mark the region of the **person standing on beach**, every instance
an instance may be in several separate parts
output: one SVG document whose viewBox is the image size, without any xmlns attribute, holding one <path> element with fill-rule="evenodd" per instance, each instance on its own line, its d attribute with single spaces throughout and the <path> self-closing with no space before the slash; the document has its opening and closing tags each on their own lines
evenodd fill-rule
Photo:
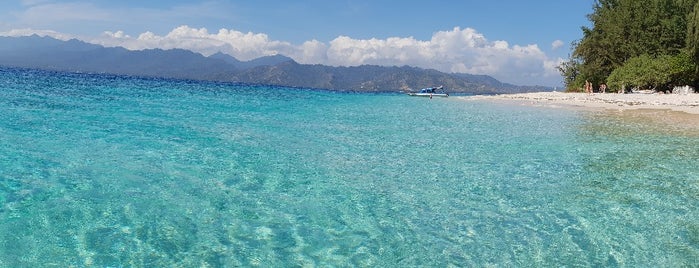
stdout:
<svg viewBox="0 0 699 268">
<path fill-rule="evenodd" d="M 601 85 L 600 83 L 599 91 L 602 93 L 606 93 L 607 86 L 605 85 L 607 84 L 602 83 Z"/>
<path fill-rule="evenodd" d="M 590 94 L 592 94 L 592 84 L 588 81 L 586 80 L 585 82 L 585 86 L 584 87 L 585 93 Z"/>
</svg>

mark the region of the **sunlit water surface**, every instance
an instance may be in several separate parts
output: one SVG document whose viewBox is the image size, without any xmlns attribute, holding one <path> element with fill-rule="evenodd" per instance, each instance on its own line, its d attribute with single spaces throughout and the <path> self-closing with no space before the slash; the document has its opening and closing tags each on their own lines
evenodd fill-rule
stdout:
<svg viewBox="0 0 699 268">
<path fill-rule="evenodd" d="M 532 266 L 692 266 L 699 260 L 699 134 L 665 130 L 640 122 L 580 111 L 460 100 L 416 98 L 397 94 L 340 93 L 301 89 L 0 69 L 0 267 L 58 267 L 79 266 L 116 267 L 357 266 L 361 267 Z"/>
</svg>

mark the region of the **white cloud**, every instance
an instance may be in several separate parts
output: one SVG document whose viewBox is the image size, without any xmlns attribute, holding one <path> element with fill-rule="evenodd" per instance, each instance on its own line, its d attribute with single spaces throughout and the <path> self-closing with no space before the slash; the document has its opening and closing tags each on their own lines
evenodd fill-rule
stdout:
<svg viewBox="0 0 699 268">
<path fill-rule="evenodd" d="M 286 55 L 296 55 L 295 60 L 302 63 L 315 63 L 328 62 L 327 52 L 328 46 L 322 42 L 315 40 L 304 42 L 299 48 L 295 49 L 291 48 L 289 53 Z M 297 51 L 296 53 L 292 53 L 293 51 Z"/>
<path fill-rule="evenodd" d="M 551 59 L 536 45 L 512 45 L 502 40 L 490 41 L 482 34 L 471 28 L 462 29 L 457 27 L 447 31 L 441 31 L 434 33 L 430 40 L 418 40 L 412 37 L 392 37 L 384 39 L 356 39 L 346 36 L 340 36 L 326 44 L 316 40 L 307 41 L 300 45 L 295 45 L 288 42 L 272 40 L 265 34 L 222 29 L 217 32 L 210 32 L 205 28 L 194 28 L 187 26 L 179 26 L 163 36 L 148 31 L 135 37 L 120 31 L 106 31 L 101 36 L 85 41 L 112 47 L 119 46 L 134 50 L 155 48 L 168 49 L 177 48 L 188 49 L 206 55 L 210 55 L 220 51 L 231 55 L 241 60 L 248 60 L 264 56 L 278 54 L 289 56 L 300 63 L 311 64 L 322 64 L 334 66 L 354 66 L 368 64 L 390 66 L 394 65 L 398 66 L 407 65 L 434 69 L 445 72 L 455 72 L 490 75 L 502 81 L 522 85 L 559 85 L 561 79 L 556 67 L 563 59 Z M 50 31 L 43 31 L 45 35 L 57 37 L 61 35 Z M 11 35 L 26 34 L 33 30 L 19 30 Z"/>
<path fill-rule="evenodd" d="M 74 36 L 50 30 L 36 30 L 29 28 L 24 29 L 15 29 L 3 32 L 0 32 L 0 36 L 13 37 L 17 37 L 34 35 L 43 36 L 41 37 L 48 36 L 57 39 L 66 41 L 75 38 Z"/>
<path fill-rule="evenodd" d="M 556 40 L 552 42 L 551 46 L 553 50 L 556 50 L 560 48 L 564 45 L 564 42 L 561 40 Z"/>
<path fill-rule="evenodd" d="M 434 34 L 430 40 L 426 41 L 417 40 L 411 37 L 405 38 L 396 38 L 360 40 L 342 36 L 330 42 L 327 54 L 327 61 L 321 63 L 333 65 L 355 65 L 368 64 L 391 65 L 410 65 L 425 68 L 431 68 L 446 72 L 456 72 L 491 75 L 502 81 L 520 84 L 538 84 L 549 85 L 558 84 L 560 77 L 556 69 L 558 59 L 552 60 L 536 45 L 521 46 L 517 45 L 511 46 L 505 41 L 488 41 L 482 34 L 471 28 L 463 29 L 456 27 L 449 31 L 440 31 Z"/>
<path fill-rule="evenodd" d="M 141 33 L 138 37 L 134 38 L 120 31 L 115 32 L 107 31 L 103 33 L 100 37 L 89 41 L 89 42 L 98 44 L 109 47 L 121 46 L 133 50 L 138 50 L 155 48 L 168 49 L 179 48 L 186 49 L 201 53 L 205 55 L 210 55 L 220 51 L 231 55 L 241 60 L 248 60 L 268 55 L 292 53 L 296 54 L 300 50 L 289 43 L 285 42 L 270 40 L 266 34 L 245 33 L 233 30 L 222 29 L 215 33 L 211 33 L 205 28 L 194 28 L 187 26 L 180 26 L 163 36 L 150 32 Z"/>
<path fill-rule="evenodd" d="M 104 36 L 108 38 L 119 39 L 127 39 L 131 38 L 130 36 L 126 34 L 122 31 L 113 32 L 109 31 L 105 31 L 103 34 Z"/>
</svg>

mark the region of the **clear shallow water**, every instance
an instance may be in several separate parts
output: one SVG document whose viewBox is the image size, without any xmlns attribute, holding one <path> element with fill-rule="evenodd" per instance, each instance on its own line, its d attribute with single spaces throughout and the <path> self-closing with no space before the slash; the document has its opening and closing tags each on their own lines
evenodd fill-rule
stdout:
<svg viewBox="0 0 699 268">
<path fill-rule="evenodd" d="M 0 266 L 194 267 L 253 266 L 271 267 L 316 266 L 404 267 L 409 266 L 691 266 L 699 260 L 699 139 L 696 133 L 671 132 L 631 121 L 575 111 L 504 105 L 451 98 L 430 100 L 391 94 L 350 94 L 308 90 L 0 69 Z"/>
</svg>

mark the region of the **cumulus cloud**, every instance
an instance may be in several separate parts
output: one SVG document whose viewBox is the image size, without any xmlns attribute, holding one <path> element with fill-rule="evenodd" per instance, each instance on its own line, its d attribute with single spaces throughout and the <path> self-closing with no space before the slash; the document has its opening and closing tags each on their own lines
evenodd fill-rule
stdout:
<svg viewBox="0 0 699 268">
<path fill-rule="evenodd" d="M 556 40 L 552 42 L 551 46 L 553 50 L 557 50 L 557 49 L 562 47 L 564 44 L 565 43 L 561 40 Z"/>
<path fill-rule="evenodd" d="M 315 40 L 307 41 L 299 45 L 271 39 L 264 33 L 242 32 L 230 29 L 221 29 L 216 32 L 210 32 L 205 28 L 195 28 L 181 25 L 164 35 L 147 32 L 132 36 L 121 31 L 107 31 L 98 37 L 86 41 L 110 47 L 123 47 L 133 50 L 138 50 L 155 48 L 168 49 L 178 48 L 191 50 L 207 56 L 219 52 L 229 54 L 241 60 L 249 60 L 263 56 L 278 54 L 289 56 L 301 64 L 322 64 L 334 66 L 354 66 L 367 64 L 389 66 L 400 66 L 407 65 L 433 69 L 451 73 L 465 73 L 490 75 L 504 82 L 526 85 L 552 85 L 560 83 L 560 76 L 555 68 L 563 59 L 551 59 L 536 45 L 512 45 L 503 40 L 489 41 L 485 36 L 474 29 L 456 27 L 450 30 L 435 32 L 429 40 L 419 40 L 412 37 L 392 37 L 384 39 L 355 39 L 348 36 L 340 36 L 326 43 Z M 58 33 L 46 32 L 43 34 L 57 37 Z"/>
<path fill-rule="evenodd" d="M 217 32 L 211 33 L 205 28 L 194 28 L 187 26 L 181 26 L 174 29 L 167 34 L 163 36 L 158 35 L 152 32 L 148 32 L 142 33 L 136 37 L 132 37 L 120 31 L 113 32 L 109 31 L 104 32 L 100 37 L 89 41 L 89 42 L 98 44 L 109 47 L 123 47 L 133 50 L 151 49 L 152 48 L 171 49 L 178 48 L 191 50 L 205 55 L 209 55 L 219 52 L 229 54 L 241 60 L 248 60 L 264 56 L 289 53 L 298 54 L 298 49 L 304 46 L 297 48 L 287 42 L 271 40 L 266 34 L 258 34 L 249 32 L 245 33 L 233 30 L 221 29 Z"/>
</svg>

